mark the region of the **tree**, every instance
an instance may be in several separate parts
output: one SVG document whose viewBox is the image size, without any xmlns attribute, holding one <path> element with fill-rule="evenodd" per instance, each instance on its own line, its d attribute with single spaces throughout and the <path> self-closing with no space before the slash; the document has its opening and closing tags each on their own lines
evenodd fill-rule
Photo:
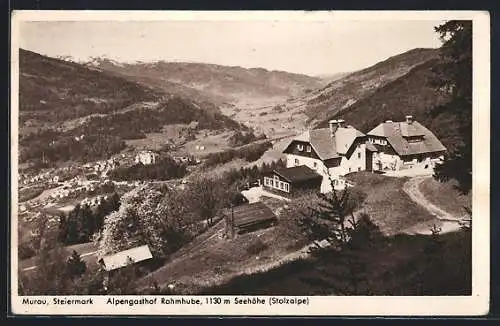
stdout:
<svg viewBox="0 0 500 326">
<path fill-rule="evenodd" d="M 329 178 L 333 191 L 329 193 L 317 195 L 320 200 L 318 204 L 309 207 L 309 212 L 303 214 L 303 218 L 299 220 L 299 224 L 316 246 L 311 252 L 315 260 L 316 273 L 303 280 L 318 288 L 322 294 L 333 293 L 340 295 L 357 295 L 362 294 L 367 295 L 371 294 L 369 285 L 370 273 L 368 266 L 370 262 L 370 255 L 376 247 L 382 243 L 383 235 L 367 214 L 362 213 L 356 218 L 355 211 L 359 209 L 366 198 L 366 194 L 354 188 L 346 188 L 342 191 L 335 190 L 333 179 Z M 318 240 L 327 240 L 332 246 L 321 246 Z"/>
<path fill-rule="evenodd" d="M 443 43 L 441 50 L 442 57 L 444 62 L 441 66 L 442 77 L 437 81 L 437 86 L 441 89 L 448 89 L 453 99 L 448 103 L 435 109 L 433 113 L 438 114 L 444 112 L 449 112 L 456 116 L 459 126 L 459 132 L 464 141 L 460 144 L 446 156 L 444 163 L 436 168 L 435 177 L 441 181 L 445 181 L 451 178 L 456 179 L 459 183 L 459 189 L 466 194 L 472 188 L 472 21 L 459 21 L 453 20 L 436 27 L 435 31 L 440 34 L 440 37 Z"/>
<path fill-rule="evenodd" d="M 136 294 L 136 281 L 141 273 L 141 269 L 135 264 L 133 260 L 129 258 L 128 262 L 126 266 L 114 271 L 113 270 L 111 276 L 110 274 L 106 283 L 107 293 L 115 295 L 131 295 Z"/>
<path fill-rule="evenodd" d="M 36 269 L 35 269 L 30 273 L 25 273 L 21 272 L 20 276 L 22 280 L 23 290 L 26 295 L 65 295 L 72 294 L 72 288 L 70 285 L 70 279 L 65 275 L 65 269 L 60 267 L 65 265 L 66 253 L 62 247 L 58 246 L 51 249 L 44 247 L 41 248 L 35 262 Z"/>
<path fill-rule="evenodd" d="M 320 201 L 317 207 L 309 207 L 309 212 L 305 213 L 299 223 L 308 235 L 311 240 L 319 247 L 318 241 L 324 240 L 342 249 L 350 240 L 350 232 L 357 227 L 357 223 L 354 214 L 355 209 L 359 208 L 366 198 L 366 194 L 358 190 L 346 188 L 342 191 L 336 191 L 332 180 L 331 179 L 332 192 L 326 194 L 320 193 L 317 195 Z"/>
<path fill-rule="evenodd" d="M 80 276 L 84 274 L 86 270 L 86 265 L 84 261 L 82 261 L 80 255 L 74 250 L 72 254 L 68 259 L 66 263 L 66 275 L 67 275 L 71 278 L 79 277 Z"/>
<path fill-rule="evenodd" d="M 213 219 L 220 211 L 220 210 L 228 205 L 228 199 L 226 186 L 222 179 L 202 178 L 200 179 L 194 180 L 188 188 L 188 195 L 191 207 L 197 216 L 202 219 L 207 221 L 209 225 L 213 225 Z"/>
</svg>

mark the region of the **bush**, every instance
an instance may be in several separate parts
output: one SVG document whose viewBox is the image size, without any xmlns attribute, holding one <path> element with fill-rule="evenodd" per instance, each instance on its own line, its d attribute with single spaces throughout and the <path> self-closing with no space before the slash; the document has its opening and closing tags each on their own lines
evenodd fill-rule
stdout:
<svg viewBox="0 0 500 326">
<path fill-rule="evenodd" d="M 269 141 L 257 144 L 253 144 L 236 149 L 230 149 L 225 151 L 214 153 L 207 155 L 204 165 L 208 167 L 226 163 L 236 158 L 240 158 L 244 159 L 249 162 L 255 161 L 261 157 L 268 149 L 272 147 L 272 143 Z"/>
<path fill-rule="evenodd" d="M 229 138 L 229 142 L 230 146 L 235 147 L 242 146 L 250 143 L 256 141 L 266 139 L 266 136 L 263 134 L 257 137 L 252 131 L 250 131 L 245 133 L 240 131 L 237 131 Z"/>
<path fill-rule="evenodd" d="M 263 242 L 258 237 L 256 240 L 247 247 L 247 253 L 251 255 L 256 255 L 262 252 L 268 248 L 268 245 Z"/>
<path fill-rule="evenodd" d="M 284 112 L 284 108 L 280 105 L 276 105 L 272 110 L 273 110 L 273 112 L 279 113 Z"/>
<path fill-rule="evenodd" d="M 18 247 L 18 254 L 19 260 L 24 260 L 33 257 L 36 253 L 34 249 L 33 249 L 31 245 L 25 243 L 21 243 Z"/>
</svg>

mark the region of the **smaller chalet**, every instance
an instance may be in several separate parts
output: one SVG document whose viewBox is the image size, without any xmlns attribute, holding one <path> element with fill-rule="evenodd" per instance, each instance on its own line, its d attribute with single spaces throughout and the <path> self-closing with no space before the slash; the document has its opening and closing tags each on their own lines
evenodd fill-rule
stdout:
<svg viewBox="0 0 500 326">
<path fill-rule="evenodd" d="M 151 251 L 147 245 L 136 247 L 113 254 L 102 257 L 99 262 L 104 269 L 109 272 L 122 268 L 129 265 L 139 263 L 153 258 Z"/>
<path fill-rule="evenodd" d="M 319 174 L 314 170 L 305 165 L 297 166 L 275 170 L 263 178 L 263 188 L 268 191 L 281 195 L 290 196 L 302 190 L 314 189 L 319 191 L 323 180 L 323 176 Z"/>
<path fill-rule="evenodd" d="M 276 215 L 272 212 L 270 208 L 264 204 L 260 202 L 255 203 L 247 204 L 234 207 L 232 213 L 234 226 L 237 233 L 244 233 L 253 231 L 259 229 L 266 228 L 275 224 L 277 220 Z"/>
</svg>

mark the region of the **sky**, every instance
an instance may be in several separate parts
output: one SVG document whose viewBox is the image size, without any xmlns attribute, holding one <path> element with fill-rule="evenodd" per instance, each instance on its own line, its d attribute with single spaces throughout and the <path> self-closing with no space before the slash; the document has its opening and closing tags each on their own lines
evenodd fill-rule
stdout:
<svg viewBox="0 0 500 326">
<path fill-rule="evenodd" d="M 69 21 L 21 22 L 19 32 L 19 47 L 49 56 L 70 56 L 80 61 L 85 61 L 92 57 L 103 56 L 123 62 L 164 60 L 168 61 L 201 62 L 233 66 L 252 67 L 261 67 L 270 70 L 280 70 L 311 75 L 326 75 L 363 69 L 387 58 L 415 48 L 436 48 L 442 44 L 433 28 L 442 22 L 434 20 L 367 20 L 289 21 L 254 20 L 250 21 L 185 21 Z"/>
</svg>

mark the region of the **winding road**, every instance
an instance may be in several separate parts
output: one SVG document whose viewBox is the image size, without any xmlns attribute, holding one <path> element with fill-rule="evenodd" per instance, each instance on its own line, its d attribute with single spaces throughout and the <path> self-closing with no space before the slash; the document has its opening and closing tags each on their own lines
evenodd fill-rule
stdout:
<svg viewBox="0 0 500 326">
<path fill-rule="evenodd" d="M 424 208 L 434 216 L 437 218 L 436 225 L 440 227 L 442 233 L 457 231 L 461 228 L 463 219 L 452 215 L 429 201 L 420 190 L 420 184 L 425 180 L 432 177 L 430 176 L 423 177 L 414 177 L 408 180 L 403 186 L 403 191 L 416 203 Z M 415 234 L 430 234 L 431 232 L 427 224 L 425 225 L 419 225 L 409 228 L 406 233 Z"/>
</svg>

